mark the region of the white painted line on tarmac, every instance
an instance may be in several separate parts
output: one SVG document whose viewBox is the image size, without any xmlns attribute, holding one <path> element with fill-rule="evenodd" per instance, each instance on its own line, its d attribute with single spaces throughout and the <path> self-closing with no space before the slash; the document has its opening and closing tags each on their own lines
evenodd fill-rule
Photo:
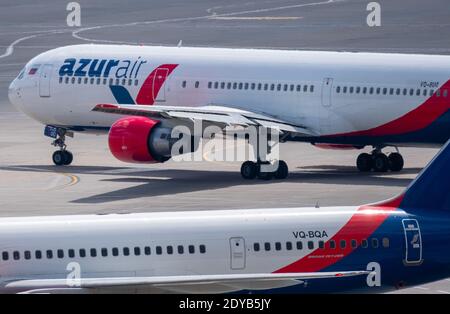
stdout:
<svg viewBox="0 0 450 314">
<path fill-rule="evenodd" d="M 25 40 L 33 38 L 39 36 L 38 34 L 36 35 L 32 35 L 20 38 L 16 40 L 8 46 L 4 54 L 0 55 L 0 59 L 7 57 L 13 54 L 14 50 L 14 46 L 19 43 Z"/>
</svg>

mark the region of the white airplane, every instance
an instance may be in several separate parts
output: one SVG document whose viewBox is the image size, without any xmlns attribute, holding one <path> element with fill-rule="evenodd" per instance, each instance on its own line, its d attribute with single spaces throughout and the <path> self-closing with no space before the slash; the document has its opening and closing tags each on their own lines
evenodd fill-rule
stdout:
<svg viewBox="0 0 450 314">
<path fill-rule="evenodd" d="M 380 292 L 436 280 L 450 276 L 450 198 L 448 183 L 450 168 L 450 144 L 447 145 L 401 196 L 382 203 L 355 207 L 308 208 L 204 211 L 136 214 L 5 218 L 0 219 L 0 289 L 4 292 L 40 293 L 162 292 L 195 293 L 232 292 L 338 292 L 355 291 Z"/>
<path fill-rule="evenodd" d="M 367 146 L 373 146 L 372 154 L 361 153 L 356 161 L 360 171 L 401 171 L 405 162 L 398 150 L 388 156 L 381 151 L 387 146 L 439 146 L 446 142 L 450 135 L 450 56 L 273 50 L 95 45 L 77 45 L 50 50 L 30 60 L 9 88 L 9 97 L 12 103 L 28 115 L 46 125 L 45 134 L 56 139 L 53 144 L 61 148 L 52 155 L 56 165 L 69 165 L 74 157 L 66 149 L 65 138 L 75 132 L 109 132 L 109 144 L 113 155 L 124 162 L 163 162 L 171 158 L 171 150 L 174 140 L 170 134 L 174 126 L 185 125 L 191 128 L 195 121 L 202 121 L 222 128 L 228 125 L 250 126 L 279 130 L 281 140 L 308 142 L 323 148 L 344 149 L 361 149 Z M 242 164 L 241 173 L 244 178 L 285 178 L 288 174 L 288 166 L 281 160 L 277 171 L 268 173 L 259 170 L 261 164 L 269 162 L 257 153 L 256 162 L 248 161 Z"/>
</svg>

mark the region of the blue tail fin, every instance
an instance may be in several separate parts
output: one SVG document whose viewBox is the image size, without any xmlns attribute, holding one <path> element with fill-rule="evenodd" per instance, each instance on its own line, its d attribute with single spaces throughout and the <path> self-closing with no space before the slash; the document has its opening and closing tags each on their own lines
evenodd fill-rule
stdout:
<svg viewBox="0 0 450 314">
<path fill-rule="evenodd" d="M 404 209 L 412 209 L 435 210 L 450 211 L 450 139 L 428 165 L 411 184 L 407 189 L 403 197 L 400 207 Z"/>
</svg>

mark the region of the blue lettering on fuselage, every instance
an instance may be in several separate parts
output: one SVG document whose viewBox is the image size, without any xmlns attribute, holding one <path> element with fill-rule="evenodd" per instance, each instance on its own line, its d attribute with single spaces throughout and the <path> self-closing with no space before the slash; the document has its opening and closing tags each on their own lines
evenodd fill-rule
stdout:
<svg viewBox="0 0 450 314">
<path fill-rule="evenodd" d="M 64 60 L 64 64 L 59 68 L 59 76 L 70 76 L 83 77 L 87 76 L 92 77 L 102 77 L 106 78 L 110 77 L 117 78 L 131 78 L 129 79 L 137 78 L 142 65 L 148 62 L 139 57 L 135 60 L 97 59 L 83 58 L 78 60 L 74 58 L 68 58 Z"/>
</svg>

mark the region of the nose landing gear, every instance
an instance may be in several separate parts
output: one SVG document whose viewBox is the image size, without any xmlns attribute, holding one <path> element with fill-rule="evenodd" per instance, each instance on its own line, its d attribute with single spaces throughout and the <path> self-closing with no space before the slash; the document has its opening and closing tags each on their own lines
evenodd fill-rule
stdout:
<svg viewBox="0 0 450 314">
<path fill-rule="evenodd" d="M 356 164 L 359 171 L 364 172 L 369 172 L 373 170 L 375 172 L 388 172 L 386 171 L 398 172 L 402 170 L 404 166 L 404 160 L 402 156 L 398 151 L 390 154 L 388 156 L 381 152 L 381 148 L 375 148 L 371 154 L 363 153 L 358 156 Z"/>
<path fill-rule="evenodd" d="M 53 140 L 52 145 L 59 148 L 59 150 L 55 151 L 53 154 L 52 159 L 55 165 L 60 166 L 66 166 L 71 164 L 73 160 L 73 154 L 65 148 L 67 148 L 67 145 L 65 144 L 66 136 L 73 136 L 73 134 L 64 129 L 58 128 L 56 130 L 56 137 L 54 141 Z"/>
</svg>

